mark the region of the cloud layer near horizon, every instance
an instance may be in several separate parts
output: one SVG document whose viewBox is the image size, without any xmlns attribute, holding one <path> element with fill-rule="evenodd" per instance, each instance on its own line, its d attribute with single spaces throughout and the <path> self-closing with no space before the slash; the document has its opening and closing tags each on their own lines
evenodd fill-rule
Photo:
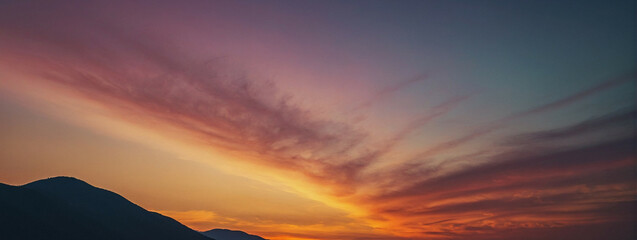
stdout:
<svg viewBox="0 0 637 240">
<path fill-rule="evenodd" d="M 361 128 L 354 122 L 331 120 L 295 103 L 295 93 L 284 93 L 272 82 L 215 56 L 199 59 L 179 45 L 150 33 L 140 33 L 100 18 L 79 14 L 49 13 L 41 9 L 28 16 L 1 11 L 0 30 L 6 34 L 0 39 L 0 50 L 6 53 L 0 60 L 9 69 L 33 77 L 27 80 L 9 80 L 21 85 L 54 84 L 77 94 L 76 100 L 96 102 L 113 110 L 126 122 L 158 122 L 190 133 L 209 147 L 233 153 L 240 157 L 231 161 L 241 161 L 304 176 L 299 180 L 330 190 L 318 192 L 340 202 L 360 206 L 367 215 L 362 217 L 385 234 L 340 231 L 330 235 L 311 228 L 300 228 L 286 234 L 302 238 L 333 239 L 404 239 L 509 239 L 539 229 L 560 234 L 559 230 L 591 225 L 605 227 L 609 224 L 624 224 L 634 221 L 635 191 L 634 107 L 565 126 L 503 137 L 492 144 L 485 138 L 525 119 L 565 108 L 618 87 L 632 85 L 635 73 L 617 73 L 619 77 L 606 80 L 528 109 L 506 114 L 485 124 L 473 126 L 466 134 L 436 141 L 401 159 L 392 156 L 398 146 L 427 125 L 471 99 L 471 95 L 451 95 L 396 131 L 387 139 L 374 139 L 374 129 Z M 423 82 L 423 76 L 384 87 L 361 104 L 349 103 L 356 111 L 362 111 L 411 85 Z M 467 151 L 450 158 L 444 154 L 468 145 L 475 141 L 484 141 L 491 148 Z M 279 226 L 281 232 L 268 234 L 282 235 L 286 230 Z M 552 144 L 561 140 L 571 144 Z"/>
</svg>

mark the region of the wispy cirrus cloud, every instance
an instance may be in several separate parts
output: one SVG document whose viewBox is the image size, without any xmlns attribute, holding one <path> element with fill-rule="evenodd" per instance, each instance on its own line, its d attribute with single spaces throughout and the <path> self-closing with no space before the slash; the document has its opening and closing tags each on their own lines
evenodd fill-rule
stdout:
<svg viewBox="0 0 637 240">
<path fill-rule="evenodd" d="M 413 160 L 417 161 L 442 152 L 451 150 L 475 139 L 498 130 L 515 121 L 526 117 L 551 111 L 567 106 L 606 90 L 610 88 L 615 87 L 634 81 L 636 73 L 632 72 L 614 78 L 605 80 L 599 84 L 593 86 L 551 102 L 546 103 L 521 112 L 513 113 L 492 122 L 485 126 L 479 127 L 465 135 L 436 145 L 416 155 Z"/>
<path fill-rule="evenodd" d="M 33 25 L 25 29 L 23 25 L 15 26 L 18 38 L 9 40 L 19 42 L 30 39 L 39 39 L 34 50 L 27 53 L 14 53 L 20 57 L 27 57 L 30 65 L 27 70 L 42 79 L 60 84 L 80 93 L 87 99 L 132 110 L 130 113 L 158 119 L 201 136 L 213 145 L 234 151 L 256 153 L 262 163 L 303 173 L 311 179 L 339 184 L 348 181 L 371 160 L 368 156 L 373 155 L 360 144 L 364 139 L 364 134 L 343 123 L 313 118 L 310 112 L 299 108 L 278 94 L 276 87 L 266 81 L 257 81 L 224 63 L 215 60 L 202 63 L 191 60 L 168 43 L 142 35 L 131 34 L 96 21 L 64 26 Z M 74 32 L 74 34 L 52 33 L 44 30 L 53 27 Z M 61 16 L 62 22 L 75 22 Z M 27 42 L 21 50 L 26 48 Z"/>
<path fill-rule="evenodd" d="M 385 87 L 375 93 L 370 97 L 368 99 L 357 105 L 351 110 L 356 111 L 364 109 L 369 107 L 376 103 L 384 100 L 389 97 L 393 94 L 400 90 L 413 84 L 427 80 L 428 76 L 429 75 L 423 74 L 401 81 L 393 85 Z"/>
<path fill-rule="evenodd" d="M 636 117 L 636 112 L 633 108 L 632 110 L 622 110 L 612 113 L 594 118 L 589 119 L 573 125 L 564 127 L 562 128 L 523 134 L 513 136 L 506 140 L 505 144 L 528 144 L 552 142 L 568 139 L 597 132 L 598 131 L 608 130 L 608 128 L 616 128 L 621 129 L 623 134 L 631 134 L 630 131 L 625 131 L 633 124 Z"/>
</svg>

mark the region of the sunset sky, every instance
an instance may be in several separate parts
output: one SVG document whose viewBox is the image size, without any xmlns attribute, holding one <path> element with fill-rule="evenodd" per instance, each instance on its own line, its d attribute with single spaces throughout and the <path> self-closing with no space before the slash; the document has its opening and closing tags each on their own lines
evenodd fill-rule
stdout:
<svg viewBox="0 0 637 240">
<path fill-rule="evenodd" d="M 167 215 L 198 231 L 216 228 L 238 229 L 273 240 L 408 239 L 576 239 L 634 235 L 637 194 L 635 139 L 636 107 L 637 29 L 634 1 L 493 1 L 112 1 L 7 1 L 0 1 L 0 182 L 17 185 L 52 176 L 72 176 L 120 194 L 144 208 Z"/>
</svg>

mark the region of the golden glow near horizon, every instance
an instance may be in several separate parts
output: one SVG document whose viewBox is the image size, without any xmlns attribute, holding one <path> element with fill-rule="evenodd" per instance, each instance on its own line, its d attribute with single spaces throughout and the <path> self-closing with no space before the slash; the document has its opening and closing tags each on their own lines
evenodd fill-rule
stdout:
<svg viewBox="0 0 637 240">
<path fill-rule="evenodd" d="M 320 186 L 293 181 L 295 174 L 290 177 L 277 175 L 277 170 L 248 163 L 230 155 L 224 156 L 197 142 L 196 138 L 184 138 L 184 132 L 163 128 L 158 123 L 143 125 L 119 118 L 117 114 L 91 102 L 79 99 L 72 100 L 73 93 L 68 92 L 59 96 L 52 96 L 51 88 L 19 93 L 25 87 L 21 86 L 3 90 L 10 96 L 20 96 L 19 115 L 12 112 L 6 114 L 32 122 L 5 122 L 4 126 L 14 134 L 5 136 L 3 158 L 15 160 L 6 164 L 3 169 L 28 168 L 29 174 L 13 171 L 1 173 L 15 184 L 23 184 L 31 180 L 59 175 L 75 176 L 121 194 L 137 203 L 178 220 L 196 230 L 205 230 L 222 227 L 244 230 L 257 233 L 285 232 L 288 228 L 297 231 L 313 231 L 350 232 L 358 229 L 364 233 L 371 229 L 370 225 L 352 218 L 366 215 L 359 208 L 324 195 Z M 34 82 L 13 75 L 11 83 Z M 24 151 L 28 145 L 38 146 L 39 152 Z M 38 109 L 43 110 L 50 115 L 37 114 Z M 38 159 L 49 159 L 43 165 Z M 39 89 L 34 85 L 30 85 L 30 90 Z M 72 120 L 69 116 L 82 116 Z M 290 239 L 286 234 L 283 239 Z M 40 126 L 34 129 L 32 125 Z"/>
</svg>

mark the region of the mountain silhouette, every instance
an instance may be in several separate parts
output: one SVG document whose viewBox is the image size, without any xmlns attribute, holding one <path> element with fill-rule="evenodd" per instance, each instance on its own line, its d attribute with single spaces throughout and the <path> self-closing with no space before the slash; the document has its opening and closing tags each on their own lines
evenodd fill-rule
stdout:
<svg viewBox="0 0 637 240">
<path fill-rule="evenodd" d="M 218 240 L 267 240 L 263 238 L 258 236 L 249 234 L 241 231 L 237 231 L 225 229 L 214 229 L 207 231 L 201 233 L 204 234 L 204 235 Z"/>
<path fill-rule="evenodd" d="M 56 177 L 37 181 L 21 186 L 12 186 L 0 183 L 0 239 L 7 240 L 84 240 L 88 239 L 95 240 L 137 240 L 142 239 L 165 240 L 212 240 L 170 218 L 157 213 L 148 211 L 129 201 L 123 197 L 110 191 L 94 187 L 83 181 L 69 177 Z"/>
</svg>

